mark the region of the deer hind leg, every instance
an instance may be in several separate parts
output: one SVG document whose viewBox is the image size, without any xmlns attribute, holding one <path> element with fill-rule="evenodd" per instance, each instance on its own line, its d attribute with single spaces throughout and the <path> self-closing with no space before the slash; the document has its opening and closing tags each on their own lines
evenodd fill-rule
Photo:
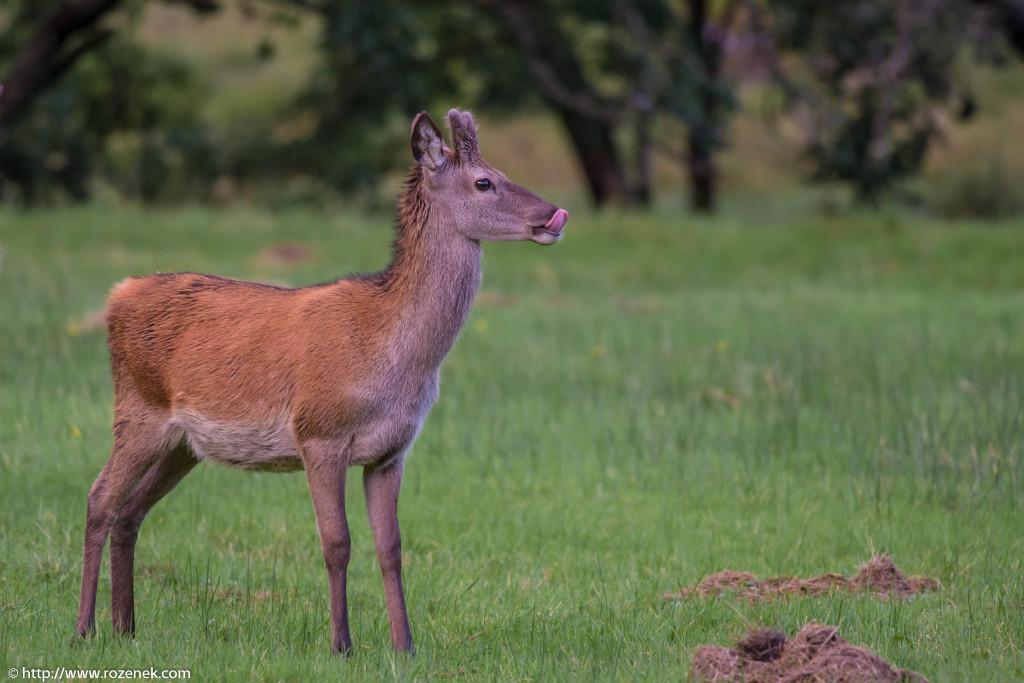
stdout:
<svg viewBox="0 0 1024 683">
<path fill-rule="evenodd" d="M 304 443 L 300 449 L 310 489 L 329 582 L 332 650 L 349 655 L 352 645 L 349 628 L 347 602 L 347 570 L 350 558 L 351 544 L 345 508 L 345 486 L 347 475 L 347 464 L 345 460 L 344 448 L 331 442 Z"/>
<path fill-rule="evenodd" d="M 113 628 L 116 633 L 135 635 L 134 587 L 134 559 L 136 542 L 141 525 L 148 512 L 188 474 L 199 461 L 188 447 L 181 445 L 174 449 L 151 467 L 119 510 L 110 533 L 111 595 Z"/>
<path fill-rule="evenodd" d="M 143 424 L 138 426 L 123 421 L 117 425 L 113 450 L 110 458 L 95 481 L 89 493 L 83 555 L 82 581 L 76 631 L 83 637 L 95 632 L 95 602 L 103 548 L 110 530 L 122 505 L 146 473 L 167 449 L 166 430 L 163 425 Z"/>
<path fill-rule="evenodd" d="M 400 456 L 386 466 L 376 468 L 364 467 L 363 481 L 366 503 L 378 559 L 382 571 L 392 644 L 395 650 L 412 652 L 414 648 L 406 609 L 401 572 L 401 541 L 397 513 L 397 502 L 404 469 L 404 456 Z"/>
</svg>

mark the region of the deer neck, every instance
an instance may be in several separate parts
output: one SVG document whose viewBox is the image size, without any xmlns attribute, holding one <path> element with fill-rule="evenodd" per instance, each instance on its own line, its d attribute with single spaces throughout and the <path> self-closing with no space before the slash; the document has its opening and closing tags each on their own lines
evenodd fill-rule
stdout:
<svg viewBox="0 0 1024 683">
<path fill-rule="evenodd" d="M 399 220 L 392 261 L 381 279 L 381 295 L 386 299 L 392 323 L 390 356 L 409 370 L 435 371 L 454 344 L 466 321 L 481 281 L 481 248 L 479 243 L 456 235 L 453 217 L 441 208 L 425 201 L 418 183 L 410 182 L 400 202 Z"/>
</svg>

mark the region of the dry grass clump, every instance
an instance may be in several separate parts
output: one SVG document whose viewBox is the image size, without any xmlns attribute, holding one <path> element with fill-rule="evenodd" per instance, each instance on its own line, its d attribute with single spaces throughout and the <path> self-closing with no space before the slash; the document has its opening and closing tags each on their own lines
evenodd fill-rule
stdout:
<svg viewBox="0 0 1024 683">
<path fill-rule="evenodd" d="M 787 640 L 783 633 L 764 628 L 753 630 L 736 642 L 735 647 L 705 646 L 699 647 L 690 663 L 690 680 L 711 683 L 829 683 L 908 682 L 927 683 L 927 678 L 915 672 L 898 668 L 869 650 L 854 646 L 839 637 L 837 627 L 811 623 L 802 628 L 792 639 Z"/>
<path fill-rule="evenodd" d="M 847 578 L 835 573 L 831 573 L 808 579 L 789 576 L 780 576 L 759 580 L 750 573 L 742 572 L 724 571 L 708 576 L 699 583 L 676 592 L 665 593 L 665 600 L 685 599 L 695 595 L 705 597 L 733 593 L 752 602 L 784 596 L 819 596 L 835 591 L 844 591 L 854 593 L 870 593 L 888 597 L 907 598 L 920 592 L 937 590 L 940 586 L 939 579 L 926 577 L 906 577 L 888 555 L 876 555 L 864 563 L 853 577 Z"/>
</svg>

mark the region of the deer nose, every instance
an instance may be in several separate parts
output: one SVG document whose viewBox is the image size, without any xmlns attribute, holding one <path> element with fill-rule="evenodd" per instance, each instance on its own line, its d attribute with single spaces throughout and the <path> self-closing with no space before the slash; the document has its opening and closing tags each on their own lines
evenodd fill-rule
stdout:
<svg viewBox="0 0 1024 683">
<path fill-rule="evenodd" d="M 563 209 L 557 209 L 555 213 L 544 227 L 547 230 L 554 233 L 560 232 L 567 221 L 569 216 L 567 211 Z"/>
</svg>

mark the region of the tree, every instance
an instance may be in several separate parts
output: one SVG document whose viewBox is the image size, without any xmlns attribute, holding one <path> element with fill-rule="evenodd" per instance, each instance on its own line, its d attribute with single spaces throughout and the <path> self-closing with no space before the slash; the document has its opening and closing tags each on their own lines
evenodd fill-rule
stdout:
<svg viewBox="0 0 1024 683">
<path fill-rule="evenodd" d="M 690 0 L 686 10 L 663 0 L 617 0 L 599 4 L 574 0 L 452 0 L 439 4 L 392 0 L 367 3 L 350 0 L 269 0 L 251 7 L 289 6 L 315 13 L 321 21 L 321 60 L 300 98 L 282 107 L 282 116 L 314 123 L 310 132 L 281 143 L 265 135 L 231 143 L 235 151 L 223 168 L 239 178 L 283 172 L 315 175 L 342 192 L 369 188 L 390 168 L 409 116 L 439 99 L 454 98 L 503 111 L 546 105 L 558 116 L 577 155 L 594 203 L 647 203 L 651 196 L 651 157 L 662 152 L 691 170 L 693 207 L 708 211 L 714 202 L 714 153 L 719 147 L 730 95 L 718 70 L 724 28 L 714 21 L 704 0 Z M 130 96 L 104 89 L 102 70 L 126 84 L 153 80 L 132 70 L 133 63 L 155 65 L 127 32 L 106 27 L 105 16 L 143 6 L 140 0 L 123 7 L 121 0 L 45 0 L 40 4 L 20 2 L 13 25 L 19 29 L 0 39 L 0 69 L 7 63 L 8 91 L 0 108 L 6 162 L 0 168 L 30 198 L 45 183 L 56 183 L 77 197 L 85 197 L 89 178 L 110 134 L 119 130 L 136 130 L 146 139 L 136 185 L 141 196 L 154 197 L 167 170 L 161 163 L 160 145 L 182 138 L 203 147 L 199 121 L 190 122 L 192 134 L 168 136 L 165 127 L 183 124 L 155 112 L 128 120 L 109 107 L 107 120 L 97 115 L 96 98 Z M 58 115 L 66 121 L 71 112 L 92 112 L 75 127 L 52 125 Z M 201 11 L 216 11 L 215 0 L 180 0 Z M 61 160 L 61 175 L 43 161 Z M 53 144 L 34 144 L 52 137 Z"/>
<path fill-rule="evenodd" d="M 799 68 L 775 72 L 794 105 L 803 113 L 808 135 L 808 151 L 815 164 L 817 178 L 849 182 L 860 200 L 873 204 L 898 181 L 920 170 L 926 150 L 937 134 L 936 110 L 952 102 L 957 92 L 953 63 L 961 48 L 969 18 L 966 2 L 934 0 L 859 0 L 837 3 L 826 0 L 779 0 L 773 19 L 774 37 L 780 47 L 800 52 Z"/>
<path fill-rule="evenodd" d="M 188 96 L 162 97 L 168 88 L 189 89 L 189 74 L 174 60 L 150 55 L 126 36 L 103 24 L 108 16 L 129 11 L 120 0 L 48 0 L 19 3 L 0 0 L 0 14 L 6 15 L 9 28 L 0 38 L 0 81 L 5 85 L 0 104 L 0 196 L 8 183 L 19 188 L 24 201 L 33 202 L 55 187 L 80 200 L 89 196 L 89 181 L 108 138 L 116 132 L 131 129 L 145 132 L 134 189 L 144 195 L 161 183 L 158 147 L 171 145 L 184 154 L 207 153 Z M 211 0 L 177 0 L 203 13 L 217 8 Z"/>
<path fill-rule="evenodd" d="M 324 20 L 321 47 L 323 59 L 306 91 L 291 111 L 314 116 L 318 122 L 314 136 L 268 157 L 315 170 L 341 190 L 373 182 L 387 167 L 373 168 L 373 159 L 385 163 L 396 155 L 383 154 L 384 147 L 404 139 L 404 121 L 436 99 L 455 97 L 495 111 L 521 110 L 539 98 L 560 117 L 582 167 L 592 199 L 596 205 L 627 200 L 627 189 L 614 138 L 619 114 L 596 113 L 583 101 L 590 98 L 584 66 L 560 26 L 552 21 L 541 3 L 526 0 L 425 3 L 397 0 L 366 3 L 343 0 L 277 0 L 281 3 L 313 11 Z"/>
<path fill-rule="evenodd" d="M 120 4 L 121 0 L 65 0 L 46 13 L 48 3 L 23 3 L 15 11 L 11 29 L 4 43 L 5 53 L 11 49 L 11 38 L 27 32 L 29 24 L 38 24 L 37 28 L 23 44 L 13 60 L 13 64 L 4 79 L 5 96 L 0 102 L 0 131 L 8 127 L 27 110 L 39 95 L 54 83 L 83 55 L 96 49 L 112 35 L 111 31 L 97 26 L 99 19 Z"/>
<path fill-rule="evenodd" d="M 40 95 L 53 85 L 83 56 L 96 50 L 114 34 L 112 29 L 101 26 L 101 19 L 122 5 L 123 0 L 64 0 L 60 2 L 25 2 L 10 10 L 11 0 L 0 3 L 0 10 L 5 9 L 12 14 L 11 25 L 0 49 L 5 56 L 11 54 L 14 43 L 21 43 L 3 80 L 5 96 L 0 103 L 0 132 L 9 127 L 31 106 Z M 219 6 L 214 0 L 163 0 L 188 5 L 199 12 L 206 13 L 217 10 Z"/>
<path fill-rule="evenodd" d="M 1024 44 L 1024 0 L 777 0 L 685 0 L 446 0 L 438 4 L 403 0 L 259 0 L 251 8 L 291 7 L 315 14 L 321 24 L 320 60 L 298 99 L 282 103 L 280 116 L 304 123 L 284 142 L 263 131 L 213 146 L 196 111 L 177 102 L 193 102 L 199 87 L 182 64 L 151 54 L 131 39 L 130 22 L 107 22 L 145 7 L 145 0 L 0 0 L 0 15 L 10 27 L 0 38 L 0 71 L 7 88 L 0 102 L 0 178 L 19 187 L 29 200 L 47 186 L 59 186 L 75 198 L 87 196 L 89 176 L 112 165 L 105 145 L 115 133 L 128 131 L 142 142 L 122 183 L 129 193 L 151 200 L 166 195 L 174 157 L 193 159 L 199 187 L 220 171 L 244 180 L 253 176 L 314 175 L 341 192 L 366 190 L 393 167 L 409 116 L 444 99 L 504 113 L 545 106 L 558 117 L 577 156 L 594 204 L 650 202 L 653 155 L 662 154 L 687 170 L 693 210 L 711 211 L 717 195 L 716 157 L 735 103 L 726 68 L 730 47 L 753 37 L 765 64 L 804 123 L 817 177 L 851 183 L 862 200 L 874 203 L 899 180 L 917 172 L 937 131 L 935 111 L 965 97 L 952 65 L 980 7 L 1019 50 Z M 204 13 L 218 10 L 217 0 L 175 0 Z"/>
<path fill-rule="evenodd" d="M 735 14 L 736 2 L 725 3 L 724 8 L 713 12 L 705 0 L 689 0 L 684 8 L 662 0 L 617 0 L 595 4 L 578 0 L 476 0 L 503 21 L 545 102 L 562 118 L 586 172 L 595 203 L 615 200 L 645 205 L 651 198 L 651 156 L 658 150 L 689 170 L 692 208 L 709 212 L 714 206 L 716 175 L 713 155 L 723 142 L 724 119 L 732 109 L 732 91 L 721 77 L 720 64 L 724 37 Z M 663 138 L 673 135 L 665 119 L 685 125 L 686 150 Z M 622 159 L 632 156 L 633 164 L 628 174 Z"/>
<path fill-rule="evenodd" d="M 342 193 L 374 189 L 381 175 L 393 168 L 402 141 L 408 138 L 407 122 L 430 102 L 451 92 L 453 87 L 443 56 L 437 55 L 436 38 L 444 19 L 421 5 L 403 0 L 380 0 L 370 3 L 353 0 L 283 0 L 279 3 L 313 11 L 320 19 L 320 59 L 298 99 L 282 107 L 285 116 L 313 121 L 309 134 L 278 145 L 269 144 L 261 155 L 267 167 L 247 161 L 250 171 L 279 173 L 283 169 L 315 176 Z"/>
<path fill-rule="evenodd" d="M 477 0 L 479 4 L 507 28 L 506 39 L 516 46 L 519 58 L 525 63 L 543 100 L 561 118 L 586 178 L 592 201 L 597 205 L 631 200 L 614 140 L 615 130 L 621 119 L 621 113 L 599 95 L 584 74 L 584 67 L 569 38 L 543 3 L 527 0 Z"/>
<path fill-rule="evenodd" d="M 714 163 L 713 152 L 722 144 L 720 119 L 723 105 L 731 102 L 731 93 L 724 93 L 720 75 L 725 30 L 709 20 L 708 3 L 704 0 L 688 0 L 690 43 L 696 59 L 694 105 L 683 116 L 688 122 L 688 165 L 691 181 L 691 206 L 695 211 L 709 212 L 713 209 L 716 192 L 717 175 Z M 727 13 L 734 13 L 738 3 L 733 2 L 728 5 Z"/>
</svg>

